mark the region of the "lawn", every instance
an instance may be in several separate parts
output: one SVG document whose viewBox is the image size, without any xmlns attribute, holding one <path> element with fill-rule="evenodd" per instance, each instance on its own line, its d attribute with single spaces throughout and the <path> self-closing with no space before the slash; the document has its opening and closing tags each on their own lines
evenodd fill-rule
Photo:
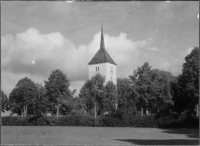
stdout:
<svg viewBox="0 0 200 146">
<path fill-rule="evenodd" d="M 38 127 L 29 126 L 25 127 L 21 126 L 1 126 L 1 140 L 2 144 L 51 144 L 58 145 L 62 144 L 77 145 L 132 145 L 130 144 L 137 145 L 199 145 L 199 129 L 170 129 L 148 128 L 132 128 L 128 127 L 124 128 L 117 127 L 113 128 L 109 127 L 66 127 L 58 126 L 54 127 L 44 126 L 36 126 Z"/>
</svg>

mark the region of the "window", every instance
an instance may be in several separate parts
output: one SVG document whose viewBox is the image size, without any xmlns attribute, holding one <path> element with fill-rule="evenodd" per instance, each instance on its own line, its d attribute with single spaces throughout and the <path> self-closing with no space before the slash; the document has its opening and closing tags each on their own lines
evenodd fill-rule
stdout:
<svg viewBox="0 0 200 146">
<path fill-rule="evenodd" d="M 96 71 L 99 71 L 99 67 L 96 67 Z"/>
</svg>

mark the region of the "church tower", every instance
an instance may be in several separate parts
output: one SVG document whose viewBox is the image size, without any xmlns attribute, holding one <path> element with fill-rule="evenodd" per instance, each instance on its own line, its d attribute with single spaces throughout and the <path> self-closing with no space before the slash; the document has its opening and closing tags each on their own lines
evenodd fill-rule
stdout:
<svg viewBox="0 0 200 146">
<path fill-rule="evenodd" d="M 117 82 L 117 65 L 113 60 L 105 49 L 104 39 L 103 30 L 103 24 L 101 28 L 101 32 L 100 49 L 98 51 L 88 64 L 89 66 L 89 79 L 91 79 L 94 75 L 98 73 L 105 77 L 105 82 L 112 81 L 116 86 Z"/>
</svg>

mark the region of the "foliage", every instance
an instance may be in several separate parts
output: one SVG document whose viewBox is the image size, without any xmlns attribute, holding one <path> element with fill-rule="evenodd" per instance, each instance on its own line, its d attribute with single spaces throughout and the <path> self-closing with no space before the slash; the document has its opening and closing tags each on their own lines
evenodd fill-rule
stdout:
<svg viewBox="0 0 200 146">
<path fill-rule="evenodd" d="M 83 86 L 80 91 L 79 97 L 83 99 L 83 103 L 84 102 L 86 107 L 86 111 L 91 115 L 94 115 L 95 118 L 97 115 L 97 111 L 102 113 L 103 105 L 102 101 L 105 96 L 104 89 L 104 87 L 105 77 L 104 77 L 99 74 L 97 74 L 94 76 L 89 80 L 87 80 Z"/>
<path fill-rule="evenodd" d="M 50 111 L 52 114 L 56 114 L 58 118 L 60 111 L 63 115 L 64 114 L 68 112 L 68 107 L 69 101 L 72 97 L 72 93 L 69 88 L 70 84 L 68 79 L 67 78 L 63 73 L 63 72 L 57 69 L 57 70 L 52 71 L 48 79 L 48 81 L 45 81 L 46 96 L 48 97 L 49 101 L 51 106 Z"/>
<path fill-rule="evenodd" d="M 183 65 L 182 74 L 177 77 L 177 80 L 173 85 L 175 89 L 173 91 L 173 99 L 175 103 L 175 108 L 179 113 L 183 111 L 187 111 L 191 113 L 196 113 L 197 115 L 198 109 L 197 111 L 199 100 L 199 50 L 200 52 L 199 47 L 195 47 L 190 54 L 185 57 L 185 61 L 186 61 Z"/>
<path fill-rule="evenodd" d="M 70 105 L 71 105 L 71 109 L 70 114 L 73 115 L 87 115 L 87 113 L 86 108 L 84 103 L 84 99 L 79 97 L 76 97 L 72 99 Z"/>
<path fill-rule="evenodd" d="M 137 100 L 137 93 L 134 89 L 134 87 L 132 87 L 131 82 L 129 79 L 125 78 L 121 79 L 122 78 L 118 78 L 117 81 L 117 86 L 118 102 L 118 112 L 122 113 L 120 114 L 126 114 L 124 115 L 131 114 L 136 114 L 136 108 L 135 106 L 138 101 Z"/>
<path fill-rule="evenodd" d="M 153 84 L 151 78 L 151 66 L 149 66 L 148 62 L 145 62 L 143 66 L 137 68 L 137 70 L 134 70 L 133 75 L 129 76 L 132 82 L 133 85 L 134 83 L 134 86 L 133 86 L 137 92 L 138 98 L 137 106 L 139 107 L 141 111 L 141 116 L 143 113 L 144 112 L 145 114 L 150 105 L 150 101 L 151 99 L 155 99 L 154 95 L 153 97 L 153 93 L 152 84 Z M 144 111 L 143 110 L 144 107 Z"/>
<path fill-rule="evenodd" d="M 190 54 L 185 57 L 186 62 L 183 64 L 182 77 L 180 83 L 181 88 L 182 86 L 183 92 L 183 96 L 184 100 L 187 105 L 188 106 L 186 106 L 188 110 L 191 110 L 191 112 L 194 112 L 196 107 L 199 102 L 199 50 L 200 52 L 199 47 L 195 47 Z"/>
<path fill-rule="evenodd" d="M 154 111 L 156 113 L 162 110 L 166 110 L 169 107 L 173 105 L 171 91 L 171 85 L 172 83 L 175 79 L 175 77 L 169 72 L 164 71 L 156 69 L 153 69 L 151 72 L 152 88 L 154 98 L 150 103 L 152 112 Z"/>
<path fill-rule="evenodd" d="M 26 114 L 31 115 L 31 109 L 32 103 L 34 99 L 35 98 L 37 93 L 37 89 L 34 82 L 29 79 L 26 77 L 20 80 L 19 80 L 15 87 L 12 91 L 9 97 L 11 109 L 12 113 L 18 113 L 16 114 L 25 116 L 28 115 Z"/>
<path fill-rule="evenodd" d="M 175 118 L 174 116 L 170 114 L 163 116 L 156 117 L 155 115 L 147 115 L 139 116 L 141 115 L 133 116 L 124 116 L 120 117 L 120 116 L 115 114 L 115 115 L 111 114 L 111 115 L 102 116 L 95 119 L 93 117 L 84 115 L 71 115 L 56 117 L 52 116 L 52 117 L 43 116 L 25 117 L 2 117 L 2 126 L 87 126 L 94 127 L 92 126 L 105 127 L 149 127 L 153 128 L 157 127 L 162 128 L 199 128 L 199 117 L 198 117 L 194 115 L 188 115 L 182 119 Z M 97 119 L 98 124 L 94 124 Z"/>
<path fill-rule="evenodd" d="M 117 98 L 117 92 L 116 87 L 112 81 L 108 81 L 108 82 L 105 87 L 104 90 L 105 94 L 104 92 L 105 95 L 103 99 L 102 100 L 103 108 L 103 112 L 106 112 L 111 113 L 115 111 L 116 110 Z"/>
<path fill-rule="evenodd" d="M 8 99 L 6 94 L 1 90 L 1 112 L 4 112 L 9 110 L 10 108 L 10 106 L 9 99 Z"/>
<path fill-rule="evenodd" d="M 161 111 L 171 107 L 173 105 L 171 91 L 172 83 L 175 79 L 175 77 L 169 72 L 164 71 L 156 69 L 151 69 L 151 66 L 149 66 L 148 62 L 145 62 L 143 66 L 137 68 L 139 69 L 135 70 L 134 70 L 133 74 L 130 78 L 132 83 L 132 88 L 135 89 L 135 95 L 137 95 L 136 99 L 137 103 L 137 108 L 141 110 L 141 114 L 142 116 L 143 112 L 147 114 L 147 110 L 151 112 L 152 113 L 157 113 Z"/>
<path fill-rule="evenodd" d="M 47 114 L 47 113 L 50 109 L 50 107 L 48 99 L 46 95 L 46 90 L 42 84 L 36 83 L 35 85 L 37 88 L 37 94 L 35 98 L 33 99 L 32 104 L 32 111 L 33 115 L 43 115 Z"/>
</svg>

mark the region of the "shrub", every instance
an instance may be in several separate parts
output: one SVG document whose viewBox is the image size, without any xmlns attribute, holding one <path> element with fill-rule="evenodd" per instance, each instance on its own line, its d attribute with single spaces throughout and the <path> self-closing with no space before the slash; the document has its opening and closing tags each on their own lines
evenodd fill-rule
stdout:
<svg viewBox="0 0 200 146">
<path fill-rule="evenodd" d="M 155 115 L 142 115 L 144 116 L 136 115 L 125 115 L 123 116 L 116 114 L 112 115 L 108 115 L 99 117 L 95 119 L 93 117 L 84 115 L 72 115 L 62 116 L 58 118 L 54 116 L 50 117 L 43 116 L 25 117 L 2 117 L 2 125 L 5 126 L 87 126 L 94 127 L 92 126 L 103 127 L 146 127 L 173 128 L 199 128 L 199 117 L 198 117 L 194 115 L 181 115 L 178 117 L 171 114 L 167 115 L 159 115 L 161 116 Z"/>
<path fill-rule="evenodd" d="M 182 122 L 182 126 L 186 128 L 199 128 L 199 117 L 198 117 L 195 115 L 188 115 Z"/>
</svg>

